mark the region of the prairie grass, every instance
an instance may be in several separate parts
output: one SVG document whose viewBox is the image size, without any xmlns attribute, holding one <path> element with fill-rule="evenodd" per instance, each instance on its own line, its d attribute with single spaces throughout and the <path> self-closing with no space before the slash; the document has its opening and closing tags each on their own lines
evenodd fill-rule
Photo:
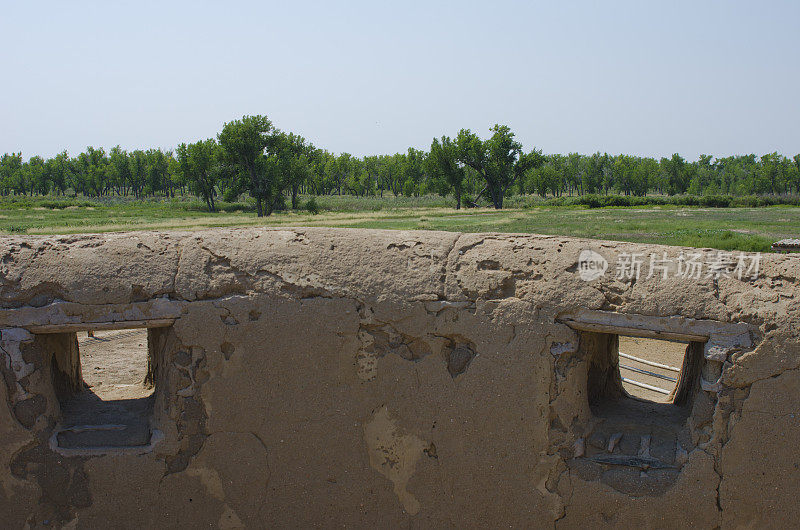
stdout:
<svg viewBox="0 0 800 530">
<path fill-rule="evenodd" d="M 265 218 L 256 218 L 250 201 L 220 204 L 220 213 L 208 213 L 203 204 L 193 199 L 153 200 L 141 201 L 53 200 L 49 203 L 30 201 L 0 201 L 0 234 L 59 234 L 160 229 L 197 230 L 214 227 L 259 226 L 322 226 L 362 228 L 440 230 L 467 232 L 533 233 L 743 251 L 768 251 L 772 242 L 787 237 L 800 238 L 800 208 L 790 206 L 707 208 L 666 205 L 655 206 L 590 208 L 586 206 L 556 206 L 546 205 L 498 210 L 483 208 L 455 210 L 447 199 L 436 197 L 402 197 L 368 198 L 328 196 L 315 198 L 319 213 L 313 214 L 303 210 L 279 212 Z"/>
</svg>

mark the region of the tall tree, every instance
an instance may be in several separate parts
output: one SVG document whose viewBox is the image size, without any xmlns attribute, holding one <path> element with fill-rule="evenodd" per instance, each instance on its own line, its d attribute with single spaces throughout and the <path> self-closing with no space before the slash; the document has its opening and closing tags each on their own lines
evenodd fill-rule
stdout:
<svg viewBox="0 0 800 530">
<path fill-rule="evenodd" d="M 48 160 L 46 164 L 49 178 L 54 188 L 63 196 L 70 182 L 71 171 L 71 167 L 67 150 L 60 153 L 53 158 Z"/>
<path fill-rule="evenodd" d="M 244 173 L 249 181 L 249 190 L 251 194 L 257 200 L 257 213 L 259 217 L 264 216 L 263 200 L 271 195 L 272 181 L 274 177 L 274 168 L 265 161 L 265 150 L 271 141 L 272 123 L 266 116 L 245 116 L 241 119 L 226 123 L 218 136 L 218 141 L 226 157 Z M 269 211 L 273 209 L 268 205 Z"/>
<path fill-rule="evenodd" d="M 188 144 L 183 143 L 178 146 L 176 152 L 181 174 L 188 184 L 190 190 L 205 201 L 210 212 L 216 212 L 215 199 L 215 189 L 217 174 L 215 167 L 217 158 L 218 147 L 214 139 Z"/>
<path fill-rule="evenodd" d="M 458 160 L 458 147 L 452 139 L 442 135 L 441 140 L 434 138 L 432 142 L 429 155 L 426 160 L 426 166 L 429 172 L 433 176 L 438 187 L 443 194 L 452 191 L 456 200 L 456 209 L 460 209 L 465 175 L 465 168 Z"/>
<path fill-rule="evenodd" d="M 109 152 L 109 168 L 110 178 L 112 185 L 116 186 L 119 194 L 125 193 L 129 185 L 130 187 L 131 175 L 130 166 L 127 151 L 126 153 L 118 144 Z"/>
<path fill-rule="evenodd" d="M 168 178 L 169 176 L 168 170 L 169 166 L 168 159 L 168 155 L 164 153 L 161 149 L 150 149 L 146 152 L 147 166 L 147 190 L 154 195 L 158 192 L 164 192 L 167 197 L 170 193 Z"/>
<path fill-rule="evenodd" d="M 794 187 L 796 193 L 800 193 L 800 154 L 797 154 L 792 157 L 792 161 L 794 162 L 794 166 L 790 173 L 790 177 L 789 181 Z"/>
<path fill-rule="evenodd" d="M 522 149 L 521 144 L 514 140 L 514 135 L 508 126 L 502 125 L 496 125 L 490 129 L 493 133 L 491 137 L 484 141 L 469 130 L 463 129 L 459 132 L 456 142 L 461 162 L 473 168 L 485 182 L 485 186 L 479 195 L 487 193 L 495 209 L 501 209 L 506 192 L 514 182 L 524 171 L 519 171 L 515 167 Z"/>
<path fill-rule="evenodd" d="M 298 208 L 298 198 L 300 187 L 310 178 L 311 162 L 309 157 L 313 156 L 314 150 L 313 146 L 307 143 L 303 137 L 292 133 L 279 133 L 274 135 L 270 150 L 280 158 L 285 172 L 284 179 L 291 192 L 291 201 L 293 210 Z"/>
<path fill-rule="evenodd" d="M 4 154 L 0 160 L 0 183 L 3 188 L 3 193 L 12 192 L 25 194 L 27 190 L 27 186 L 24 182 L 22 172 L 22 152 L 17 153 Z"/>
<path fill-rule="evenodd" d="M 422 186 L 422 181 L 424 177 L 424 173 L 425 153 L 419 150 L 413 148 L 409 148 L 403 160 L 403 194 L 407 196 L 420 194 Z"/>
<path fill-rule="evenodd" d="M 129 161 L 131 186 L 133 193 L 136 198 L 140 198 L 146 183 L 147 177 L 147 155 L 141 150 L 135 150 L 130 154 Z"/>
<path fill-rule="evenodd" d="M 34 156 L 25 164 L 28 175 L 27 179 L 30 187 L 31 195 L 35 193 L 45 195 L 49 192 L 49 182 L 47 176 L 44 159 L 40 156 Z"/>
<path fill-rule="evenodd" d="M 666 175 L 667 183 L 667 194 L 672 195 L 685 192 L 688 188 L 689 180 L 686 169 L 686 163 L 683 157 L 676 153 L 669 159 L 663 157 L 660 162 L 662 168 Z"/>
</svg>

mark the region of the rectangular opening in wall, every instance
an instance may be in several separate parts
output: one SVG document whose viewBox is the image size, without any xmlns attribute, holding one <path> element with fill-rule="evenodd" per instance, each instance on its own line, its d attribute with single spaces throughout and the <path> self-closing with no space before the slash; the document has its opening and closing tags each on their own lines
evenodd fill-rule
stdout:
<svg viewBox="0 0 800 530">
<path fill-rule="evenodd" d="M 54 335 L 54 340 L 61 336 L 62 350 L 66 348 L 68 353 L 54 356 L 54 381 L 61 408 L 61 420 L 53 441 L 60 450 L 99 450 L 113 448 L 140 447 L 150 445 L 152 435 L 151 420 L 156 379 L 153 352 L 153 330 L 140 328 L 122 330 L 84 331 Z"/>
<path fill-rule="evenodd" d="M 591 462 L 580 472 L 596 474 L 607 484 L 628 495 L 652 495 L 671 487 L 695 446 L 709 440 L 712 434 L 696 427 L 708 425 L 712 419 L 718 394 L 721 364 L 715 351 L 718 332 L 728 337 L 747 333 L 746 327 L 738 324 L 715 323 L 674 316 L 664 317 L 600 311 L 582 310 L 559 317 L 557 321 L 570 327 L 577 334 L 577 343 L 554 343 L 550 350 L 558 360 L 556 368 L 573 389 L 580 393 L 582 413 L 588 412 L 592 420 L 575 424 L 574 458 Z"/>
<path fill-rule="evenodd" d="M 587 397 L 593 413 L 598 416 L 614 416 L 627 419 L 636 423 L 647 423 L 672 419 L 679 421 L 689 413 L 691 402 L 698 388 L 703 359 L 703 343 L 653 339 L 609 333 L 580 331 L 580 346 L 587 361 Z"/>
<path fill-rule="evenodd" d="M 672 403 L 680 374 L 688 343 L 627 336 L 618 336 L 618 345 L 619 365 L 623 389 L 632 397 L 657 403 Z"/>
</svg>

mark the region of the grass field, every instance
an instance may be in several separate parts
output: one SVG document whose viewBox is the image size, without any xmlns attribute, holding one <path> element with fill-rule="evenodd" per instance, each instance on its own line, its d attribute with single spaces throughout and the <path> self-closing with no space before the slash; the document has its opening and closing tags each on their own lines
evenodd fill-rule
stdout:
<svg viewBox="0 0 800 530">
<path fill-rule="evenodd" d="M 318 199 L 323 211 L 319 214 L 284 212 L 260 219 L 250 211 L 241 211 L 246 205 L 230 207 L 228 212 L 208 213 L 195 201 L 103 202 L 84 202 L 61 208 L 42 206 L 0 203 L 0 234 L 56 234 L 158 229 L 192 230 L 224 226 L 326 226 L 368 228 L 441 230 L 468 232 L 515 232 L 563 235 L 590 238 L 749 251 L 768 251 L 772 242 L 787 237 L 800 237 L 800 208 L 781 206 L 757 208 L 704 208 L 661 206 L 630 208 L 537 207 L 497 211 L 492 209 L 472 209 L 456 210 L 435 199 L 362 199 L 344 197 Z"/>
</svg>

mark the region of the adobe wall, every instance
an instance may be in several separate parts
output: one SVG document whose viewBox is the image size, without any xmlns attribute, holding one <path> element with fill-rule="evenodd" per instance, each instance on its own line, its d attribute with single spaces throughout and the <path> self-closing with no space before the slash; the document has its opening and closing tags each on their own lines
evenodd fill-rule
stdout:
<svg viewBox="0 0 800 530">
<path fill-rule="evenodd" d="M 647 262 L 639 279 L 616 279 L 613 269 L 597 280 L 582 281 L 577 264 L 580 251 L 591 248 L 613 263 L 622 255 L 679 252 L 676 248 L 544 236 L 301 228 L 3 238 L 0 242 L 0 356 L 0 509 L 5 527 L 209 525 L 223 528 L 277 526 L 510 526 L 574 528 L 622 526 L 727 528 L 800 522 L 800 409 L 799 258 L 786 255 L 764 255 L 758 277 L 647 278 Z M 129 326 L 150 326 L 156 386 L 152 442 L 134 449 L 59 450 L 52 439 L 61 419 L 53 373 L 69 374 L 70 356 L 62 352 L 77 330 Z M 673 415 L 600 414 L 588 405 L 587 378 L 594 368 L 588 350 L 600 348 L 609 329 L 682 339 L 695 344 L 700 374 L 691 384 L 689 406 Z M 711 262 L 717 251 L 703 250 Z"/>
</svg>

